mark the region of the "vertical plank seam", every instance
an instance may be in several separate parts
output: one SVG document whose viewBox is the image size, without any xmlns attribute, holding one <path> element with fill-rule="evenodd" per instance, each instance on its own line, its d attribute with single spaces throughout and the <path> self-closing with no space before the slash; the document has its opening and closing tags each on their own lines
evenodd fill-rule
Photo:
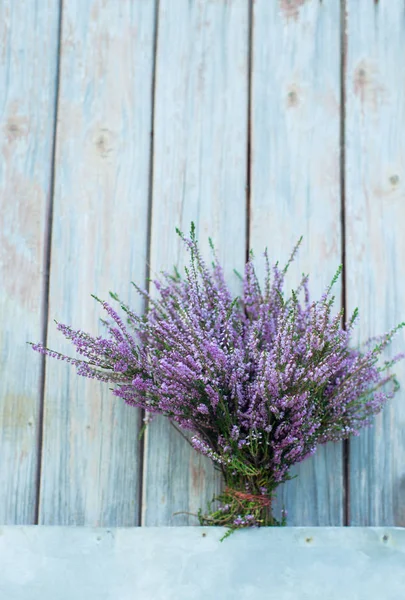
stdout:
<svg viewBox="0 0 405 600">
<path fill-rule="evenodd" d="M 59 12 L 57 38 L 56 59 L 55 90 L 53 118 L 53 134 L 51 154 L 51 166 L 49 190 L 46 208 L 44 239 L 44 249 L 43 260 L 44 268 L 42 288 L 41 327 L 42 344 L 46 347 L 48 334 L 49 301 L 50 289 L 51 255 L 53 218 L 53 210 L 55 191 L 57 128 L 58 122 L 60 87 L 61 55 L 61 48 L 63 9 L 63 0 L 59 0 Z M 34 514 L 34 522 L 37 526 L 39 522 L 41 487 L 44 428 L 45 381 L 46 375 L 46 356 L 43 355 L 41 361 L 39 388 L 40 398 L 38 420 L 37 451 L 38 458 L 35 481 L 36 485 L 36 490 Z"/>
<path fill-rule="evenodd" d="M 342 326 L 345 327 L 345 323 L 347 319 L 347 300 L 346 277 L 347 273 L 346 266 L 346 185 L 345 177 L 346 159 L 346 88 L 347 62 L 347 47 L 348 43 L 347 32 L 347 0 L 341 0 L 340 49 L 341 58 L 340 71 L 340 187 L 341 209 L 341 251 L 342 273 L 342 288 L 341 303 L 344 313 Z M 345 439 L 342 444 L 343 476 L 343 522 L 345 526 L 350 525 L 350 439 Z"/>
<path fill-rule="evenodd" d="M 159 16 L 160 0 L 156 0 L 155 5 L 153 40 L 152 77 L 151 84 L 151 110 L 150 133 L 150 148 L 149 171 L 148 196 L 147 226 L 146 247 L 146 261 L 145 288 L 150 292 L 150 277 L 151 267 L 150 263 L 151 253 L 151 244 L 153 193 L 154 165 L 154 133 L 155 111 L 156 85 L 156 73 L 159 23 Z M 138 524 L 142 526 L 144 523 L 144 494 L 146 469 L 145 469 L 147 430 L 141 437 L 139 441 L 139 483 L 138 506 Z M 140 409 L 140 433 L 142 430 L 146 415 L 145 409 Z M 145 299 L 144 308 L 145 312 L 148 307 L 148 303 Z"/>
<path fill-rule="evenodd" d="M 250 243 L 250 222 L 251 200 L 251 171 L 252 167 L 251 162 L 251 147 L 252 125 L 252 117 L 251 113 L 252 103 L 252 81 L 253 59 L 253 6 L 254 0 L 248 0 L 248 48 L 247 99 L 247 147 L 246 170 L 246 229 L 245 233 L 246 239 L 246 261 L 249 261 Z"/>
</svg>

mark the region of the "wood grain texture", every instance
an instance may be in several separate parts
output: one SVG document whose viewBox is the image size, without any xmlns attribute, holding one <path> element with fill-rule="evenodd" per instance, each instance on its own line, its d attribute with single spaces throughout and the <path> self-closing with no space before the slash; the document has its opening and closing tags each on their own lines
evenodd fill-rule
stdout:
<svg viewBox="0 0 405 600">
<path fill-rule="evenodd" d="M 27 524 L 34 523 L 35 514 L 40 402 L 40 381 L 41 357 L 34 354 L 26 342 L 41 340 L 43 325 L 43 291 L 46 260 L 44 250 L 50 194 L 57 62 L 59 5 L 58 0 L 45 0 L 41 3 L 5 1 L 0 2 L 0 260 L 1 293 L 0 298 L 0 523 Z"/>
<path fill-rule="evenodd" d="M 130 600 L 305 600 L 367 600 L 372 599 L 401 600 L 405 586 L 405 530 L 400 528 L 263 528 L 253 531 L 240 531 L 221 544 L 220 540 L 227 530 L 222 527 L 99 528 L 67 527 L 2 527 L 0 541 L 0 561 L 2 568 L 0 583 L 0 597 L 5 600 Z"/>
<path fill-rule="evenodd" d="M 213 0 L 176 0 L 161 0 L 159 11 L 154 138 L 155 142 L 151 242 L 151 274 L 184 264 L 185 251 L 175 232 L 176 225 L 186 233 L 194 219 L 203 251 L 208 252 L 208 235 L 213 238 L 228 275 L 232 276 L 232 268 L 243 268 L 245 253 L 245 199 L 247 144 L 248 52 L 248 0 L 220 2 Z M 194 451 L 165 420 L 156 418 L 148 429 L 145 444 L 143 523 L 147 525 L 169 525 L 196 524 L 196 518 L 185 515 L 172 516 L 175 511 L 196 511 L 210 500 L 220 484 L 209 461 Z"/>
<path fill-rule="evenodd" d="M 119 293 L 122 298 L 141 310 L 141 303 L 130 290 L 130 280 L 145 280 L 146 257 L 154 19 L 154 2 L 83 0 L 64 2 L 62 32 L 60 89 L 51 267 L 48 346 L 72 355 L 73 350 L 56 330 L 53 319 L 96 333 L 99 327 L 98 318 L 106 316 L 90 296 L 90 292 L 106 300 L 110 289 Z M 64 364 L 52 360 L 47 362 L 40 509 L 41 524 L 137 525 L 140 465 L 138 437 L 141 414 L 113 396 L 104 385 L 76 377 L 75 370 Z"/>
<path fill-rule="evenodd" d="M 267 245 L 271 258 L 284 264 L 301 234 L 305 237 L 298 258 L 291 268 L 288 283 L 289 289 L 298 283 L 302 271 L 311 275 L 310 285 L 313 296 L 321 294 L 341 261 L 339 137 L 340 125 L 340 38 L 339 34 L 340 2 L 273 2 L 255 0 L 253 10 L 252 132 L 250 243 L 258 257 Z M 317 450 L 317 455 L 301 464 L 294 472 L 300 476 L 281 487 L 275 509 L 276 515 L 283 505 L 288 509 L 288 525 L 341 525 L 343 515 L 342 444 L 332 444 Z M 335 290 L 339 306 L 340 291 Z"/>
<path fill-rule="evenodd" d="M 405 55 L 404 3 L 400 0 L 380 0 L 379 4 L 363 1 L 349 0 L 347 13 L 346 144 L 347 282 L 348 305 L 351 310 L 358 305 L 360 313 L 359 342 L 384 332 L 405 319 L 405 273 L 404 268 L 405 246 L 404 228 L 405 224 L 405 72 L 402 65 Z M 374 427 L 361 433 L 360 438 L 351 442 L 350 463 L 350 503 L 351 525 L 405 525 L 405 396 L 402 390 L 376 419 Z M 405 336 L 402 332 L 393 342 L 392 352 L 404 351 Z M 401 362 L 396 369 L 400 383 L 405 385 L 405 365 Z"/>
</svg>

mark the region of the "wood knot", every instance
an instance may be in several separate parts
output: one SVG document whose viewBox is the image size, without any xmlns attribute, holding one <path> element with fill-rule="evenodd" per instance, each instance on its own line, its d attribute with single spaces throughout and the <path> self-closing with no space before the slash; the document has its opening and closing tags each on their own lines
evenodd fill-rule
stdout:
<svg viewBox="0 0 405 600">
<path fill-rule="evenodd" d="M 15 134 L 19 132 L 19 128 L 18 128 L 17 124 L 13 123 L 9 123 L 7 127 L 8 132 L 12 134 Z"/>
<path fill-rule="evenodd" d="M 358 94 L 363 90 L 367 84 L 367 74 L 365 69 L 363 66 L 359 66 L 361 67 L 358 67 L 354 74 L 354 85 L 355 93 Z"/>
<path fill-rule="evenodd" d="M 7 121 L 5 125 L 5 135 L 9 141 L 13 141 L 26 136 L 28 131 L 27 120 L 21 117 L 14 116 Z"/>
<path fill-rule="evenodd" d="M 387 91 L 381 81 L 381 78 L 376 65 L 362 61 L 355 70 L 353 76 L 353 87 L 355 95 L 358 97 L 363 105 L 367 105 L 371 110 L 376 111 L 379 107 L 381 105 L 385 103 L 387 98 Z"/>
<path fill-rule="evenodd" d="M 288 92 L 287 97 L 287 106 L 293 108 L 291 107 L 296 107 L 299 103 L 299 98 L 297 92 L 294 90 L 292 90 Z"/>
<path fill-rule="evenodd" d="M 399 178 L 398 175 L 394 174 L 389 179 L 390 183 L 394 186 L 397 186 L 399 182 Z"/>
<path fill-rule="evenodd" d="M 100 129 L 96 135 L 94 143 L 96 148 L 97 153 L 104 159 L 108 158 L 108 157 L 113 151 L 113 137 L 110 131 L 104 128 L 105 129 Z"/>
<path fill-rule="evenodd" d="M 281 11 L 287 19 L 292 18 L 298 20 L 300 7 L 301 7 L 305 4 L 306 0 L 280 0 L 279 5 L 280 3 L 280 9 Z"/>
</svg>

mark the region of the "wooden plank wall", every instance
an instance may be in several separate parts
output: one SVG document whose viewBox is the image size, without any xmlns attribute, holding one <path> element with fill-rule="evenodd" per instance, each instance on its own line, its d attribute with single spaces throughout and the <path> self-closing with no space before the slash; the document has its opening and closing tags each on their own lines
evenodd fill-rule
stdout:
<svg viewBox="0 0 405 600">
<path fill-rule="evenodd" d="M 100 311 L 89 294 L 108 300 L 108 290 L 118 291 L 141 309 L 139 299 L 130 286 L 131 279 L 145 281 L 148 214 L 151 108 L 155 11 L 153 2 L 101 2 L 74 0 L 64 4 L 62 23 L 60 72 L 49 300 L 49 345 L 70 352 L 69 343 L 61 339 L 52 322 L 53 317 L 63 323 L 75 323 L 78 328 L 96 331 Z M 133 525 L 138 523 L 140 460 L 139 443 L 140 413 L 113 398 L 107 387 L 97 382 L 76 377 L 75 371 L 60 362 L 46 367 L 39 523 L 47 524 Z"/>
<path fill-rule="evenodd" d="M 402 1 L 372 3 L 362 2 L 361 13 L 355 0 L 350 0 L 347 5 L 346 126 L 346 150 L 347 294 L 349 309 L 359 306 L 361 321 L 359 337 L 365 339 L 387 330 L 405 319 L 405 238 L 403 233 L 405 224 L 405 72 L 403 66 L 405 55 L 405 7 Z M 350 523 L 354 525 L 389 524 L 405 525 L 405 395 L 402 390 L 376 420 L 375 426 L 350 443 Z M 392 352 L 404 351 L 405 336 L 402 332 L 393 343 Z M 405 387 L 405 369 L 402 363 L 398 370 L 403 388 Z"/>
<path fill-rule="evenodd" d="M 175 262 L 181 269 L 184 263 L 184 250 L 182 242 L 174 233 L 175 227 L 188 231 L 191 220 L 195 221 L 202 248 L 207 252 L 209 235 L 218 242 L 218 252 L 230 276 L 233 268 L 243 269 L 245 256 L 247 151 L 249 10 L 247 1 L 223 2 L 200 0 L 191 3 L 187 0 L 160 0 L 156 62 L 151 249 L 151 264 L 152 276 L 161 269 L 170 270 Z M 143 523 L 149 525 L 197 523 L 195 518 L 184 515 L 172 516 L 175 511 L 197 512 L 202 501 L 204 508 L 218 487 L 219 481 L 209 460 L 197 454 L 162 417 L 151 422 L 145 442 Z"/>
<path fill-rule="evenodd" d="M 42 340 L 46 317 L 44 297 L 47 265 L 45 250 L 48 233 L 51 195 L 58 51 L 59 5 L 58 0 L 45 0 L 40 6 L 36 3 L 1 0 L 0 5 L 0 274 L 1 282 L 0 305 L 0 522 L 12 524 L 27 524 L 35 521 L 38 491 L 38 444 L 41 428 L 41 358 L 32 354 L 26 340 Z"/>
<path fill-rule="evenodd" d="M 320 295 L 332 278 L 341 259 L 340 172 L 340 7 L 338 2 L 308 2 L 300 8 L 297 3 L 279 3 L 258 0 L 253 4 L 252 108 L 250 242 L 257 256 L 267 246 L 271 257 L 285 264 L 299 236 L 305 236 L 297 261 L 291 267 L 288 283 L 295 287 L 303 272 L 310 274 L 313 293 Z M 342 449 L 340 444 L 331 444 L 320 449 L 314 459 L 303 463 L 294 471 L 300 476 L 284 485 L 278 501 L 287 507 L 290 524 L 337 525 L 343 522 L 343 480 Z"/>
<path fill-rule="evenodd" d="M 118 401 L 98 383 L 81 380 L 64 363 L 42 361 L 24 343 L 46 337 L 48 345 L 65 352 L 69 348 L 55 330 L 53 319 L 97 332 L 100 313 L 89 293 L 106 298 L 110 288 L 142 310 L 128 283 L 133 279 L 140 283 L 185 259 L 173 228 L 187 229 L 193 219 L 204 250 L 211 234 L 230 278 L 234 267 L 241 269 L 250 246 L 258 256 L 266 245 L 274 259 L 284 261 L 300 234 L 305 235 L 300 257 L 291 273 L 291 283 L 303 270 L 312 274 L 312 289 L 319 294 L 343 258 L 345 271 L 342 299 L 351 311 L 358 304 L 363 318 L 358 340 L 380 333 L 404 319 L 405 291 L 402 274 L 404 210 L 404 153 L 401 133 L 405 118 L 402 64 L 405 47 L 403 0 L 133 0 L 46 0 L 40 3 L 0 0 L 0 107 L 2 161 L 0 165 L 1 238 L 0 265 L 3 285 L 0 295 L 0 523 L 110 526 L 195 524 L 195 518 L 174 512 L 196 512 L 221 485 L 209 462 L 194 452 L 162 418 L 152 422 L 142 443 L 138 439 L 142 414 Z M 341 444 L 331 444 L 298 468 L 299 478 L 280 489 L 277 508 L 287 507 L 290 525 L 405 525 L 405 452 L 403 396 L 397 396 L 372 428 L 350 443 L 346 457 Z M 405 347 L 404 335 L 395 341 L 396 349 Z M 401 366 L 398 377 L 405 385 L 405 369 Z"/>
</svg>

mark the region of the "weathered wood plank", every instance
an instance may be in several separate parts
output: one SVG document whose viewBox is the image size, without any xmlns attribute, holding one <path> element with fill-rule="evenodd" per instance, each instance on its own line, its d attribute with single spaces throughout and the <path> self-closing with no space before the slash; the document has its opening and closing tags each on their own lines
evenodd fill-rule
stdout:
<svg viewBox="0 0 405 600">
<path fill-rule="evenodd" d="M 73 600 L 120 600 L 134 598 L 145 600 L 253 600 L 265 598 L 269 600 L 341 600 L 345 598 L 364 600 L 379 598 L 386 600 L 401 600 L 405 584 L 405 530 L 400 528 L 264 528 L 254 531 L 237 531 L 223 543 L 219 541 L 226 531 L 223 527 L 95 528 L 71 527 L 5 527 L 0 530 L 0 561 L 2 568 L 0 579 L 0 597 L 5 600 Z"/>
<path fill-rule="evenodd" d="M 258 256 L 267 245 L 271 257 L 284 263 L 300 235 L 305 235 L 298 259 L 291 269 L 289 282 L 296 284 L 302 272 L 310 273 L 312 294 L 320 294 L 331 279 L 341 259 L 339 136 L 340 124 L 340 40 L 339 36 L 340 2 L 270 2 L 266 0 L 255 0 L 253 7 L 252 133 L 250 244 Z M 317 455 L 297 467 L 298 478 L 281 487 L 277 504 L 284 504 L 288 511 L 289 525 L 338 525 L 342 523 L 343 509 L 342 452 L 341 443 L 319 449 Z"/>
<path fill-rule="evenodd" d="M 154 20 L 154 2 L 73 0 L 64 3 L 59 110 L 50 289 L 50 317 L 96 333 L 101 309 L 90 297 L 90 292 L 108 300 L 108 290 L 112 289 L 141 309 L 141 303 L 130 291 L 130 280 L 145 281 L 147 224 Z M 40 523 L 45 524 L 137 525 L 140 463 L 138 438 L 140 419 L 139 412 L 126 406 L 100 384 L 77 378 L 75 372 L 66 365 L 53 361 L 47 365 L 44 422 L 43 462 L 41 482 Z M 68 353 L 73 353 L 50 321 L 48 345 Z"/>
<path fill-rule="evenodd" d="M 187 232 L 194 219 L 203 251 L 208 251 L 208 235 L 213 237 L 227 272 L 231 277 L 233 268 L 243 269 L 245 250 L 245 201 L 247 134 L 248 0 L 221 2 L 210 0 L 179 1 L 161 0 L 159 13 L 154 137 L 155 141 L 151 245 L 152 276 L 162 269 L 171 269 L 175 263 L 181 268 L 184 263 L 184 250 L 174 231 L 176 226 Z M 175 511 L 196 511 L 211 499 L 220 484 L 209 461 L 194 451 L 165 420 L 156 418 L 148 428 L 145 450 L 143 524 L 154 525 L 196 523 L 195 518 L 184 515 L 172 516 Z"/>
<path fill-rule="evenodd" d="M 40 403 L 40 376 L 41 358 L 34 354 L 26 342 L 41 340 L 43 324 L 43 291 L 46 261 L 44 250 L 50 195 L 57 63 L 59 8 L 59 0 L 46 0 L 41 3 L 4 1 L 0 5 L 0 213 L 1 217 L 0 240 L 0 348 L 1 366 L 0 391 L 0 522 L 14 524 L 35 523 L 36 477 L 38 461 L 38 447 Z"/>
<path fill-rule="evenodd" d="M 360 307 L 359 340 L 364 341 L 391 328 L 405 318 L 405 280 L 403 270 L 405 251 L 405 146 L 404 142 L 405 120 L 405 73 L 403 67 L 405 56 L 404 4 L 401 0 L 372 2 L 348 0 L 347 23 L 346 140 L 347 144 L 346 156 L 347 272 L 348 308 Z M 350 444 L 350 521 L 352 525 L 395 524 L 405 526 L 405 396 L 403 390 L 376 419 L 375 425 Z M 405 335 L 401 334 L 393 343 L 392 352 L 402 351 L 405 346 Z M 405 366 L 402 362 L 396 369 L 401 383 L 405 385 Z"/>
</svg>

